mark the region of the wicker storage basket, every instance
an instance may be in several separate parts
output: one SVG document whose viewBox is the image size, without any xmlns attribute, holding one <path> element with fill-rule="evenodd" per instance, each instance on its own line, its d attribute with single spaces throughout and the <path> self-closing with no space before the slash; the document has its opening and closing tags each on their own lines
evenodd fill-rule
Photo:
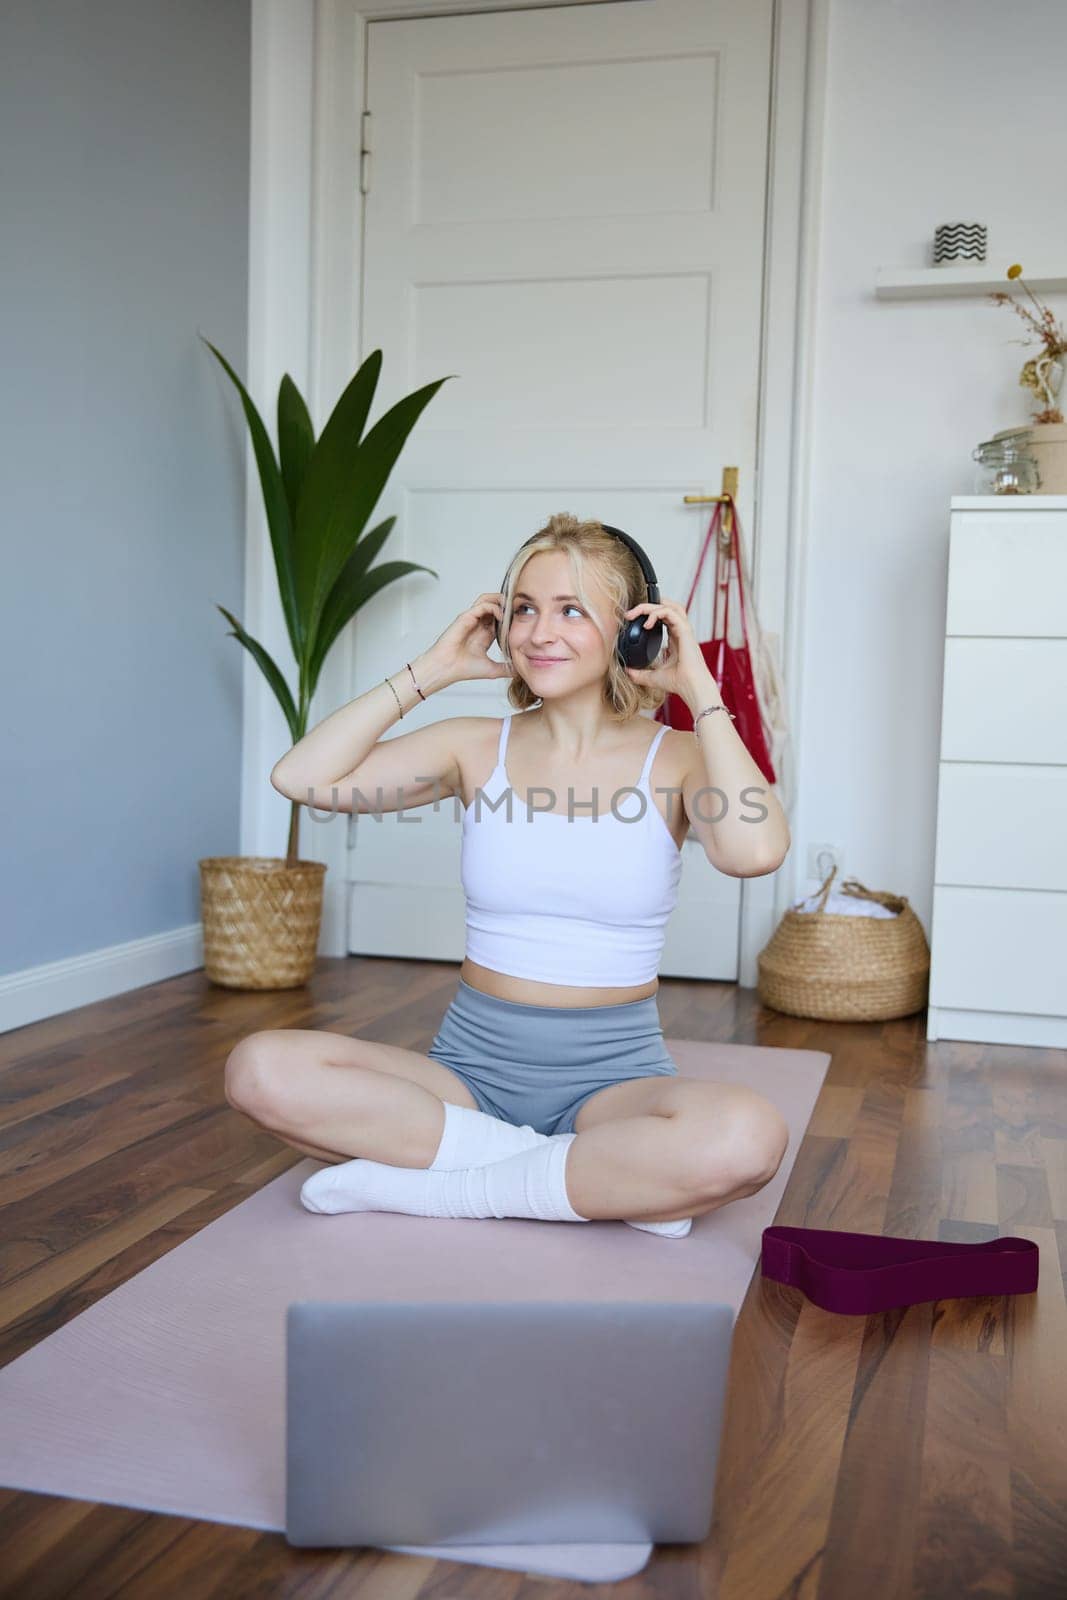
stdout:
<svg viewBox="0 0 1067 1600">
<path fill-rule="evenodd" d="M 199 860 L 205 973 L 210 981 L 228 988 L 270 990 L 298 987 L 308 981 L 316 964 L 326 864 L 302 860 L 288 868 L 284 858 L 229 856 Z"/>
<path fill-rule="evenodd" d="M 837 868 L 833 867 L 822 888 L 817 909 L 808 913 L 788 909 L 759 957 L 757 992 L 764 1003 L 786 1014 L 817 1019 L 874 1021 L 909 1016 L 927 1004 L 930 954 L 924 928 L 905 897 L 868 890 L 854 878 L 842 882 L 841 893 L 875 901 L 898 914 L 890 918 L 828 913 L 824 909 Z"/>
</svg>

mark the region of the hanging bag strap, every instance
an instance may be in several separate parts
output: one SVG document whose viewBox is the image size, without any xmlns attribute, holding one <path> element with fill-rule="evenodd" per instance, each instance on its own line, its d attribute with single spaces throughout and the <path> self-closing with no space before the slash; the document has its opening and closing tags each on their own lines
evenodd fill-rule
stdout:
<svg viewBox="0 0 1067 1600">
<path fill-rule="evenodd" d="M 694 577 L 686 604 L 686 610 L 689 611 L 693 601 L 703 566 L 713 535 L 716 531 L 721 520 L 721 504 L 716 504 L 715 508 L 709 523 L 699 557 Z"/>
<path fill-rule="evenodd" d="M 742 631 L 746 644 L 749 642 L 747 615 L 745 601 L 744 578 L 740 552 L 740 538 L 739 521 L 734 500 L 728 496 L 731 514 L 730 554 L 735 564 L 742 623 Z"/>
<path fill-rule="evenodd" d="M 720 686 L 724 683 L 725 663 L 725 652 L 728 646 L 729 616 L 729 588 L 730 576 L 726 558 L 731 544 L 731 538 L 722 526 L 721 516 L 716 547 L 712 633 L 712 640 L 716 647 L 714 657 L 713 674 Z M 719 599 L 722 593 L 722 632 L 719 634 Z"/>
<path fill-rule="evenodd" d="M 725 591 L 723 629 L 723 638 L 728 644 L 730 587 L 731 579 L 735 574 L 741 615 L 742 638 L 745 644 L 749 644 L 749 637 L 742 566 L 739 545 L 739 525 L 736 507 L 732 497 L 728 495 L 724 497 L 730 508 L 730 532 L 724 531 L 717 550 L 716 585 L 718 593 L 720 562 L 726 567 L 726 576 L 721 585 Z"/>
</svg>

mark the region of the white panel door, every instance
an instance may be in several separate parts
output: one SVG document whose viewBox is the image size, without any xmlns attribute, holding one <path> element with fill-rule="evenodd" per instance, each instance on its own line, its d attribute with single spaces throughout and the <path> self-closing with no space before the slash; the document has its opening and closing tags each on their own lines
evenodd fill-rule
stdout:
<svg viewBox="0 0 1067 1600">
<path fill-rule="evenodd" d="M 601 519 L 631 532 L 651 556 L 664 597 L 685 601 L 710 508 L 684 505 L 684 494 L 717 491 L 724 464 L 740 467 L 739 504 L 745 528 L 753 526 L 772 0 L 625 0 L 616 3 L 372 22 L 367 45 L 365 198 L 360 360 L 380 346 L 383 366 L 371 422 L 403 395 L 450 373 L 406 444 L 372 520 L 395 513 L 397 523 L 380 559 L 416 560 L 440 574 L 416 573 L 381 591 L 357 616 L 354 695 L 374 685 L 430 645 L 478 593 L 498 589 L 513 550 L 557 510 Z M 462 961 L 465 910 L 459 875 L 461 802 L 452 799 L 408 813 L 354 816 L 349 825 L 349 951 Z M 660 971 L 666 976 L 737 978 L 740 880 L 715 872 L 693 835 L 685 843 L 679 904 L 671 920 Z M 505 713 L 505 681 L 457 684 L 410 711 L 386 738 L 442 717 Z M 693 613 L 700 638 L 710 632 L 710 591 L 704 580 Z"/>
</svg>

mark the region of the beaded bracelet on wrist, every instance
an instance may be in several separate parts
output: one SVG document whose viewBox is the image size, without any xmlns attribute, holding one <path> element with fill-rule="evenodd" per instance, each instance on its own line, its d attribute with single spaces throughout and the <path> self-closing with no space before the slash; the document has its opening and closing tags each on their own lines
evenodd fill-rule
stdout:
<svg viewBox="0 0 1067 1600">
<path fill-rule="evenodd" d="M 732 720 L 736 721 L 735 715 L 727 709 L 722 703 L 706 707 L 694 718 L 693 729 L 694 737 L 698 738 L 696 727 L 697 723 L 705 716 L 717 711 L 724 711 L 727 716 Z"/>
<path fill-rule="evenodd" d="M 382 681 L 389 684 L 392 691 L 397 702 L 400 718 L 403 719 L 404 714 L 399 696 L 389 677 Z M 415 688 L 421 699 L 425 702 L 426 697 L 415 679 L 413 671 L 409 662 L 405 663 L 410 675 Z"/>
</svg>

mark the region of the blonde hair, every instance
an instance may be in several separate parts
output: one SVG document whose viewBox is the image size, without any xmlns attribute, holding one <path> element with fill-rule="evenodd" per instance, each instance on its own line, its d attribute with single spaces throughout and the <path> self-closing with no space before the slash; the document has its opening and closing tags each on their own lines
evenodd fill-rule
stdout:
<svg viewBox="0 0 1067 1600">
<path fill-rule="evenodd" d="M 505 576 L 500 646 L 509 667 L 513 665 L 508 643 L 515 593 L 523 568 L 534 555 L 544 551 L 565 550 L 571 566 L 574 588 L 609 647 L 609 661 L 604 680 L 604 700 L 621 722 L 647 709 L 658 709 L 666 698 L 666 690 L 638 683 L 629 677 L 616 649 L 618 632 L 626 620 L 624 612 L 647 598 L 645 578 L 636 556 L 622 540 L 606 532 L 599 520 L 580 520 L 568 513 L 557 513 L 514 554 Z M 508 703 L 517 710 L 527 710 L 541 700 L 517 672 L 508 683 Z M 585 582 L 587 574 L 597 579 L 610 600 L 611 615 L 604 618 L 589 600 Z"/>
</svg>

